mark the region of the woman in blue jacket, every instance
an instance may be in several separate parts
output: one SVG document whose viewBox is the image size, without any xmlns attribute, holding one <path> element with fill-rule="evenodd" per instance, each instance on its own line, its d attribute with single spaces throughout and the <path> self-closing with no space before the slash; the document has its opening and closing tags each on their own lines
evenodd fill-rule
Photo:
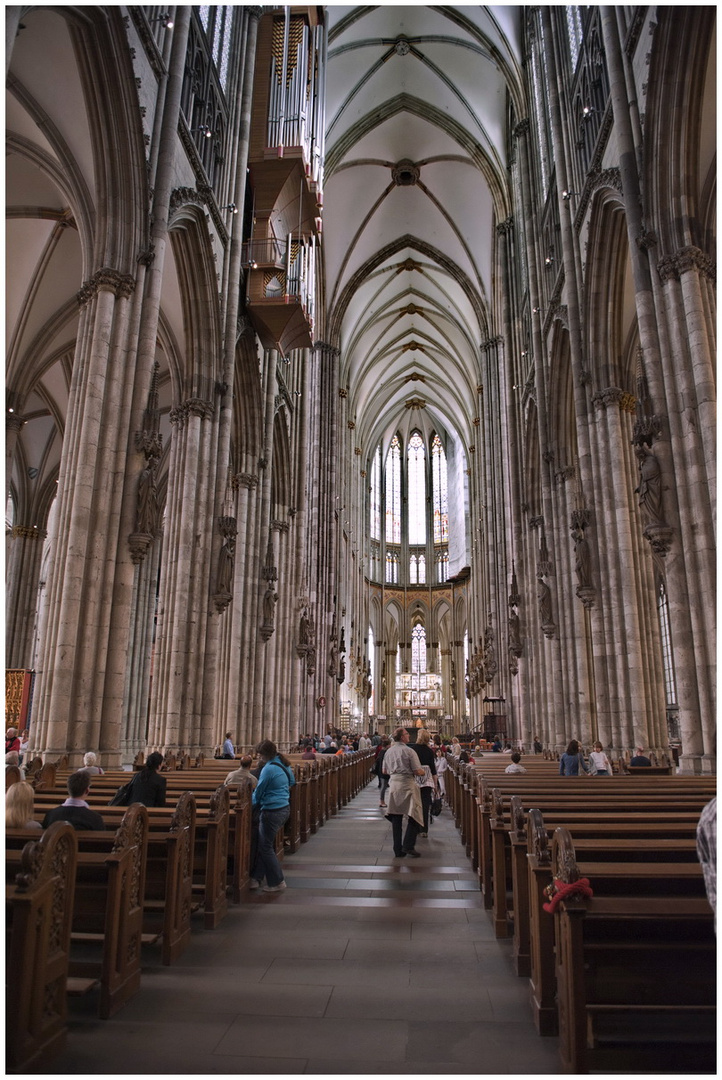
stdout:
<svg viewBox="0 0 722 1080">
<path fill-rule="evenodd" d="M 561 756 L 559 766 L 559 775 L 564 776 L 578 776 L 581 768 L 585 774 L 589 772 L 586 765 L 577 740 L 571 740 L 565 753 Z"/>
<path fill-rule="evenodd" d="M 252 863 L 250 889 L 259 889 L 266 878 L 265 892 L 279 892 L 287 887 L 280 863 L 275 852 L 275 838 L 290 816 L 290 787 L 295 784 L 295 778 L 288 759 L 278 752 L 276 745 L 270 740 L 264 740 L 257 746 L 257 753 L 263 765 L 252 798 L 255 818 L 258 814 L 258 836 L 255 856 Z"/>
</svg>

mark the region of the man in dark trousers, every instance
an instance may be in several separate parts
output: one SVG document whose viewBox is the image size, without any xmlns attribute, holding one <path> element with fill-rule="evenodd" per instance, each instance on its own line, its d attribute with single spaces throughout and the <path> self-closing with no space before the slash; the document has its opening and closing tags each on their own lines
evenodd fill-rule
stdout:
<svg viewBox="0 0 722 1080">
<path fill-rule="evenodd" d="M 90 787 L 90 774 L 84 770 L 80 770 L 71 774 L 67 780 L 67 788 L 69 796 L 61 806 L 54 808 L 47 812 L 43 821 L 43 829 L 57 821 L 68 821 L 76 830 L 86 830 L 101 831 L 106 829 L 106 825 L 100 814 L 90 808 L 86 800 Z"/>
</svg>

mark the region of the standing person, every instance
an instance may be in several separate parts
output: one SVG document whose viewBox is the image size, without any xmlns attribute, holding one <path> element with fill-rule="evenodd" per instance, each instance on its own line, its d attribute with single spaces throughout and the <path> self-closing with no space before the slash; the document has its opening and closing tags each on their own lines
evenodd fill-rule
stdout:
<svg viewBox="0 0 722 1080">
<path fill-rule="evenodd" d="M 451 743 L 451 751 L 452 755 L 458 759 L 461 753 L 462 748 L 458 738 L 453 736 Z"/>
<path fill-rule="evenodd" d="M 698 858 L 702 867 L 706 891 L 709 903 L 715 915 L 715 932 L 716 930 L 716 797 L 703 808 L 698 823 L 696 833 L 696 845 Z"/>
<path fill-rule="evenodd" d="M 374 769 L 379 781 L 379 808 L 386 808 L 385 798 L 387 793 L 390 779 L 389 775 L 385 770 L 383 763 L 385 753 L 391 743 L 390 738 L 384 737 L 378 748 L 379 752 L 376 756 Z"/>
<path fill-rule="evenodd" d="M 442 798 L 446 801 L 445 773 L 448 768 L 445 752 L 443 748 L 437 748 L 436 753 L 436 765 L 437 781 Z"/>
<path fill-rule="evenodd" d="M 430 746 L 430 733 L 423 728 L 418 731 L 415 750 L 425 774 L 419 785 L 421 794 L 423 817 L 423 828 L 420 835 L 424 838 L 428 836 L 428 828 L 431 821 L 430 810 L 433 797 L 437 790 L 436 762 L 433 751 Z"/>
<path fill-rule="evenodd" d="M 150 754 L 143 768 L 136 774 L 131 782 L 131 790 L 125 801 L 126 806 L 137 802 L 149 807 L 164 807 L 166 803 L 166 778 L 158 774 L 163 762 L 163 757 L 158 751 Z"/>
<path fill-rule="evenodd" d="M 86 800 L 90 787 L 90 777 L 86 770 L 79 770 L 67 776 L 67 782 L 68 797 L 63 804 L 48 811 L 45 815 L 42 825 L 43 829 L 47 828 L 56 821 L 68 821 L 76 830 L 104 831 L 106 827 L 104 820 L 99 813 L 91 809 Z"/>
<path fill-rule="evenodd" d="M 590 754 L 590 771 L 595 775 L 605 776 L 613 774 L 612 764 L 603 749 L 602 743 L 598 741 L 594 743 L 593 751 Z"/>
<path fill-rule="evenodd" d="M 224 759 L 235 759 L 235 748 L 232 739 L 232 732 L 226 732 L 225 740 L 223 744 L 221 757 Z"/>
<path fill-rule="evenodd" d="M 578 741 L 573 739 L 570 742 L 565 753 L 561 756 L 559 766 L 559 776 L 578 776 L 581 768 L 587 775 L 589 771 L 585 763 L 581 753 Z"/>
<path fill-rule="evenodd" d="M 541 754 L 543 750 L 543 745 L 536 734 L 533 738 L 533 750 L 535 754 Z"/>
<path fill-rule="evenodd" d="M 418 755 L 409 745 L 409 734 L 405 728 L 400 727 L 394 732 L 392 745 L 385 751 L 384 766 L 390 778 L 389 785 L 388 812 L 385 816 L 391 822 L 393 839 L 394 856 L 400 858 L 408 856 L 414 858 L 421 857 L 415 849 L 416 838 L 423 825 L 423 814 L 420 791 L 413 777 L 424 775 L 424 770 L 419 761 Z M 402 840 L 403 817 L 407 817 L 407 826 Z"/>
<path fill-rule="evenodd" d="M 281 866 L 275 851 L 275 836 L 284 825 L 290 816 L 290 788 L 295 785 L 295 777 L 287 758 L 279 753 L 275 743 L 267 739 L 258 744 L 257 751 L 259 758 L 263 763 L 258 782 L 252 797 L 253 807 L 259 811 L 256 848 L 252 863 L 250 889 L 259 889 L 265 879 L 264 892 L 279 892 L 287 888 Z"/>
</svg>

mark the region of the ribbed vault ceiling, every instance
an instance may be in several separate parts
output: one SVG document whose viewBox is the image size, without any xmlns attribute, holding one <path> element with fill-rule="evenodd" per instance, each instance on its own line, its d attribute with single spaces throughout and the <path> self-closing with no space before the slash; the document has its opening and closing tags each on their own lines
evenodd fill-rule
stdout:
<svg viewBox="0 0 722 1080">
<path fill-rule="evenodd" d="M 328 336 L 341 349 L 341 385 L 348 388 L 350 413 L 356 422 L 358 441 L 369 452 L 381 437 L 385 445 L 396 429 L 408 427 L 408 401 L 425 401 L 427 420 L 466 447 L 476 409 L 480 344 L 492 330 L 493 241 L 496 224 L 508 216 L 506 121 L 511 106 L 518 118 L 526 114 L 519 99 L 520 8 L 388 6 L 352 8 L 329 5 L 329 41 L 324 229 Z"/>
</svg>

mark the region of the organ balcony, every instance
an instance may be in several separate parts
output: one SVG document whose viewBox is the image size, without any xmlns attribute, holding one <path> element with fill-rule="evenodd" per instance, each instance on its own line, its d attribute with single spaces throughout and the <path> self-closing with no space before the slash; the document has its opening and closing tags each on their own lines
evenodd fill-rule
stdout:
<svg viewBox="0 0 722 1080">
<path fill-rule="evenodd" d="M 283 353 L 312 345 L 316 250 L 321 229 L 322 183 L 324 145 L 323 102 L 326 55 L 326 40 L 322 8 L 316 7 L 275 8 L 260 19 L 255 72 L 249 162 L 249 178 L 253 200 L 253 233 L 244 247 L 247 312 L 265 348 L 278 348 Z"/>
<path fill-rule="evenodd" d="M 243 259 L 246 270 L 246 308 L 264 347 L 277 349 L 285 356 L 293 349 L 309 347 L 313 344 L 316 244 L 314 236 L 306 237 L 289 235 L 284 242 L 274 238 L 253 240 L 244 245 Z"/>
</svg>

